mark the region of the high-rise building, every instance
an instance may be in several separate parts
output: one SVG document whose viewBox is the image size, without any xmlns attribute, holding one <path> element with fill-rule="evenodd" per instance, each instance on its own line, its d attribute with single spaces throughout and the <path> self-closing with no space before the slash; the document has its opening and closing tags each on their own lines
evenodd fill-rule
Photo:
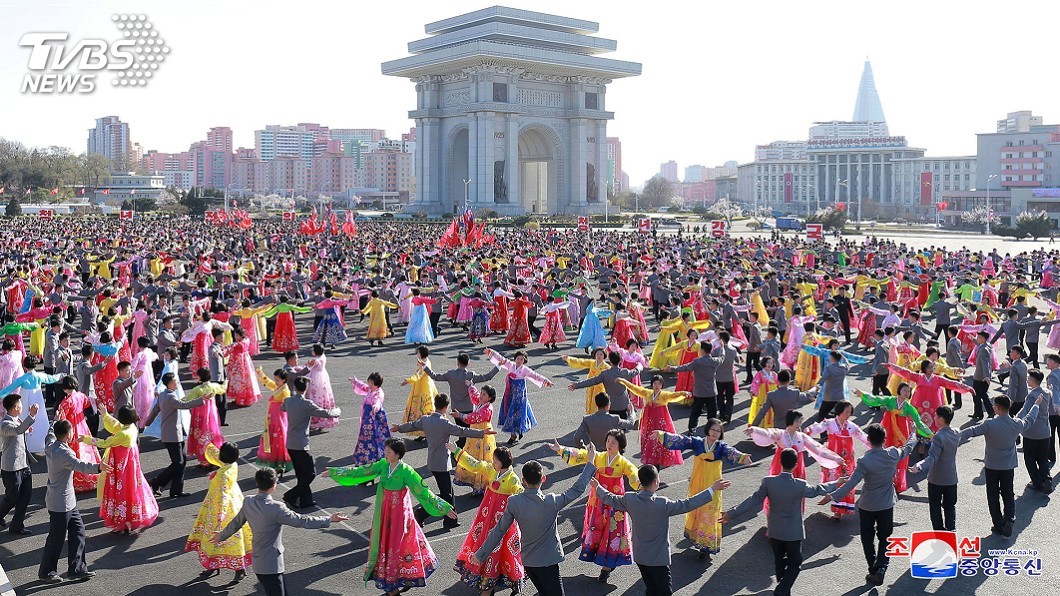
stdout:
<svg viewBox="0 0 1060 596">
<path fill-rule="evenodd" d="M 320 136 L 327 136 L 331 133 L 325 128 L 315 125 L 298 124 L 294 126 L 269 125 L 263 130 L 255 131 L 255 147 L 259 158 L 263 161 L 268 161 L 281 157 L 295 157 L 304 160 L 309 160 L 313 155 L 313 141 Z"/>
<path fill-rule="evenodd" d="M 612 196 L 615 196 L 628 188 L 628 184 L 622 182 L 622 146 L 619 137 L 607 137 L 607 181 L 610 186 Z"/>
<path fill-rule="evenodd" d="M 1025 110 L 1008 113 L 1006 117 L 997 121 L 997 133 L 1011 133 L 1030 132 L 1032 127 L 1043 126 L 1043 120 L 1041 116 L 1034 116 L 1030 110 Z"/>
<path fill-rule="evenodd" d="M 886 123 L 882 106 L 875 85 L 871 63 L 866 58 L 861 78 L 854 112 L 852 120 L 856 122 L 875 122 Z"/>
<path fill-rule="evenodd" d="M 966 191 L 976 187 L 976 156 L 937 157 L 926 156 L 910 158 L 895 158 L 893 162 L 894 166 L 895 202 L 907 206 L 929 207 L 943 200 L 944 193 Z"/>
<path fill-rule="evenodd" d="M 210 148 L 228 153 L 232 153 L 233 149 L 233 134 L 231 128 L 227 127 L 214 127 L 208 130 L 206 144 Z"/>
<path fill-rule="evenodd" d="M 665 179 L 673 183 L 678 181 L 678 164 L 673 160 L 661 164 L 659 175 Z"/>
<path fill-rule="evenodd" d="M 1006 189 L 1028 187 L 1060 187 L 1060 125 L 1041 125 L 1042 117 L 1032 117 L 1028 111 L 1020 123 L 1021 116 L 1012 117 L 1017 113 L 1009 114 L 1009 119 L 1017 120 L 1011 126 L 1005 125 L 1006 129 L 1015 129 L 1011 132 L 985 133 L 977 134 L 976 188 L 986 189 L 989 180 L 993 189 Z M 998 120 L 998 129 L 1005 121 Z"/>
<path fill-rule="evenodd" d="M 776 141 L 766 145 L 758 145 L 755 149 L 755 162 L 778 161 L 796 161 L 806 159 L 806 141 Z"/>
<path fill-rule="evenodd" d="M 114 171 L 129 171 L 137 162 L 131 159 L 132 146 L 128 123 L 121 122 L 119 116 L 108 116 L 96 119 L 96 126 L 88 131 L 87 152 L 102 155 L 112 161 Z"/>
<path fill-rule="evenodd" d="M 809 139 L 814 140 L 841 140 L 889 137 L 889 132 L 886 122 L 870 121 L 856 121 L 852 122 L 840 121 L 830 121 L 828 122 L 815 122 L 809 132 Z"/>
<path fill-rule="evenodd" d="M 691 165 L 685 167 L 683 181 L 686 183 L 694 183 L 703 181 L 705 178 L 705 167 L 701 165 Z"/>
</svg>

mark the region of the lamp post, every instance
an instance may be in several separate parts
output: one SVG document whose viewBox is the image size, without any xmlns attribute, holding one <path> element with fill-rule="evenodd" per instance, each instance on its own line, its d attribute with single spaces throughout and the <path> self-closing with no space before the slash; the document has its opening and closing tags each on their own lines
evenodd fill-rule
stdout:
<svg viewBox="0 0 1060 596">
<path fill-rule="evenodd" d="M 991 235 L 991 230 L 992 208 L 990 200 L 990 183 L 994 178 L 998 177 L 998 174 L 993 174 L 989 176 L 988 175 L 986 193 L 986 205 L 987 209 L 986 220 L 986 234 Z"/>
<path fill-rule="evenodd" d="M 847 188 L 849 193 L 848 179 L 844 179 L 842 180 L 837 180 L 835 191 L 834 204 L 838 205 L 840 197 L 840 192 L 839 187 L 842 186 Z"/>
<path fill-rule="evenodd" d="M 468 179 L 464 179 L 463 182 L 465 187 L 464 200 L 464 212 L 468 211 L 469 195 L 469 186 L 472 180 Z"/>
</svg>

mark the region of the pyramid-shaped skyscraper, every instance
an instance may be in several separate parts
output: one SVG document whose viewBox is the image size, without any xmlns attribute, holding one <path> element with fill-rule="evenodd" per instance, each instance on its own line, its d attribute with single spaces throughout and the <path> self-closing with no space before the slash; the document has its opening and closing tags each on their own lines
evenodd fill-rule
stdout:
<svg viewBox="0 0 1060 596">
<path fill-rule="evenodd" d="M 861 78 L 853 117 L 853 121 L 860 122 L 886 122 L 881 103 L 875 86 L 872 68 L 870 62 L 866 60 Z"/>
</svg>

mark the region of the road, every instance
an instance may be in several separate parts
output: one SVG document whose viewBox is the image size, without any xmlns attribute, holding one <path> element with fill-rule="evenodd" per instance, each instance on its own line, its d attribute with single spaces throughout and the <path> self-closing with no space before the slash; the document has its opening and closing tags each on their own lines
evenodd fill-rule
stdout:
<svg viewBox="0 0 1060 596">
<path fill-rule="evenodd" d="M 808 501 L 804 572 L 795 587 L 796 594 L 931 593 L 936 594 L 1027 593 L 1060 587 L 1060 547 L 1055 539 L 1055 511 L 1048 510 L 1049 498 L 1024 487 L 1029 479 L 1022 465 L 1015 473 L 1017 520 L 1012 539 L 990 536 L 982 470 L 983 442 L 977 438 L 959 451 L 958 535 L 983 536 L 982 550 L 1009 547 L 1041 549 L 1042 576 L 996 574 L 928 581 L 910 578 L 907 559 L 895 559 L 883 588 L 869 588 L 863 581 L 865 570 L 856 517 L 833 523 L 827 508 Z M 80 495 L 79 503 L 88 525 L 88 559 L 98 577 L 77 585 L 44 586 L 35 580 L 47 525 L 47 514 L 43 510 L 43 464 L 38 464 L 28 526 L 34 535 L 20 538 L 0 533 L 0 558 L 18 594 L 106 595 L 131 594 L 157 596 L 197 594 L 240 595 L 256 593 L 253 574 L 238 585 L 229 585 L 231 571 L 201 583 L 196 579 L 201 570 L 195 555 L 184 552 L 184 544 L 208 485 L 208 473 L 190 464 L 186 488 L 193 496 L 180 500 L 160 499 L 161 514 L 155 525 L 136 537 L 112 535 L 100 523 L 95 495 Z M 287 582 L 292 594 L 379 594 L 379 590 L 362 582 L 372 515 L 374 487 L 343 488 L 320 478 L 314 484 L 320 515 L 343 510 L 352 518 L 325 531 L 285 530 Z M 400 420 L 408 393 L 398 383 L 415 369 L 414 350 L 392 339 L 385 347 L 369 347 L 364 340 L 348 341 L 329 354 L 330 375 L 343 413 L 339 427 L 312 437 L 311 445 L 318 467 L 349 464 L 358 429 L 360 402 L 344 379 L 380 371 L 385 378 L 386 408 L 391 421 Z M 764 535 L 764 515 L 726 529 L 721 552 L 707 568 L 681 535 L 682 518 L 671 519 L 674 584 L 678 594 L 765 594 L 773 588 L 771 549 Z M 540 424 L 514 449 L 517 463 L 539 458 L 547 470 L 547 490 L 561 491 L 569 487 L 581 469 L 568 467 L 545 446 L 552 438 L 569 439 L 583 411 L 584 393 L 565 389 L 569 381 L 582 378 L 561 361 L 562 354 L 580 354 L 569 341 L 563 350 L 552 352 L 536 347 L 530 350 L 531 365 L 554 381 L 553 389 L 531 389 L 530 398 Z M 597 584 L 598 567 L 577 560 L 584 497 L 562 514 L 560 528 L 567 556 L 561 567 L 568 593 L 582 595 L 643 594 L 636 567 L 621 567 L 611 575 L 610 585 Z M 451 568 L 478 505 L 465 488 L 456 488 L 462 527 L 446 532 L 437 519 L 427 526 L 427 535 L 441 563 L 423 593 L 472 594 Z M 728 438 L 763 464 L 725 474 L 734 484 L 723 496 L 726 507 L 735 505 L 753 492 L 768 469 L 771 451 L 755 447 L 739 430 L 746 423 L 748 392 L 737 393 L 737 413 Z M 253 492 L 253 464 L 267 404 L 263 401 L 251 407 L 230 412 L 226 436 L 240 445 L 244 459 L 240 475 L 243 491 Z M 926 483 L 921 476 L 913 476 L 895 511 L 896 536 L 929 529 Z M 453 366 L 458 352 L 469 347 L 458 330 L 447 329 L 431 348 L 436 370 Z M 688 459 L 681 467 L 664 470 L 662 494 L 673 499 L 685 497 L 692 463 Z M 169 463 L 166 452 L 155 439 L 143 439 L 142 467 L 150 478 Z M 406 461 L 425 473 L 425 446 L 411 441 Z M 281 359 L 270 351 L 255 360 L 268 371 L 282 365 Z M 670 406 L 678 430 L 684 429 L 689 408 Z M 859 405 L 854 418 L 861 425 L 881 417 Z M 631 434 L 627 455 L 637 462 L 640 448 L 637 432 Z M 969 425 L 969 405 L 956 413 L 955 426 Z M 484 372 L 490 366 L 479 351 L 470 368 Z M 856 388 L 870 387 L 862 366 L 852 384 Z M 816 464 L 808 466 L 808 478 L 819 479 L 820 469 Z M 504 351 L 500 338 L 489 338 L 486 345 Z M 366 323 L 353 325 L 354 332 L 363 333 Z M 307 328 L 302 328 L 303 342 L 310 336 Z"/>
</svg>

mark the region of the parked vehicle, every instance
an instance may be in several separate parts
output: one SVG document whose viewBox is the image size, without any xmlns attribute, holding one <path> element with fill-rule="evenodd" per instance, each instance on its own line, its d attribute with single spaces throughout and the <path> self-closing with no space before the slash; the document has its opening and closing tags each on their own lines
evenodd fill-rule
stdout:
<svg viewBox="0 0 1060 596">
<path fill-rule="evenodd" d="M 776 219 L 776 226 L 778 230 L 803 230 L 804 226 L 803 222 L 796 218 L 792 217 L 782 217 Z"/>
</svg>

